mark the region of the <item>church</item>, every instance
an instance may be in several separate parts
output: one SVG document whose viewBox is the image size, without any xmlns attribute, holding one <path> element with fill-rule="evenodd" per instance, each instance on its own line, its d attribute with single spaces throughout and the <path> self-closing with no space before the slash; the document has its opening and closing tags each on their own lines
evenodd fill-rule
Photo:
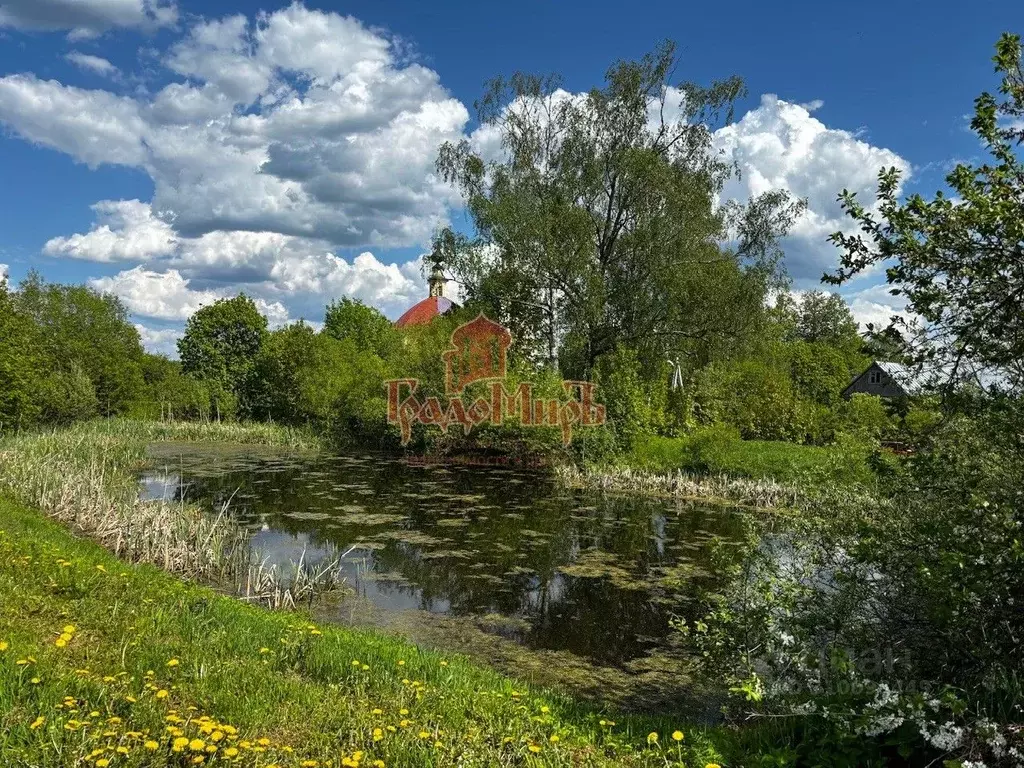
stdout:
<svg viewBox="0 0 1024 768">
<path fill-rule="evenodd" d="M 437 317 L 458 308 L 457 304 L 444 296 L 444 289 L 447 279 L 444 275 L 440 254 L 435 251 L 431 256 L 433 267 L 428 282 L 429 287 L 428 297 L 411 306 L 395 323 L 395 327 L 402 328 L 429 324 Z"/>
</svg>

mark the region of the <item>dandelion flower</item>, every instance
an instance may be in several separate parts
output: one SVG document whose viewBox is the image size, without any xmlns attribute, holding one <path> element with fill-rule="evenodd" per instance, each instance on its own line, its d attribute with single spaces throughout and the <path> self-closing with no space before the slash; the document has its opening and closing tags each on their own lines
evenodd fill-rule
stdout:
<svg viewBox="0 0 1024 768">
<path fill-rule="evenodd" d="M 656 744 L 658 741 L 658 736 L 657 732 L 650 732 L 647 737 L 647 744 Z"/>
<path fill-rule="evenodd" d="M 720 764 L 714 763 L 708 763 L 703 767 L 706 768 L 721 768 Z"/>
<path fill-rule="evenodd" d="M 560 739 L 558 735 L 554 734 L 550 736 L 549 741 L 552 743 L 558 743 Z"/>
<path fill-rule="evenodd" d="M 34 730 L 42 726 L 45 722 L 45 716 L 38 716 L 30 725 L 30 730 Z"/>
<path fill-rule="evenodd" d="M 145 741 L 143 746 L 148 750 L 153 751 L 157 750 L 159 746 L 158 741 L 150 740 Z"/>
<path fill-rule="evenodd" d="M 105 768 L 110 765 L 110 760 L 106 758 L 101 758 L 95 761 L 95 765 L 99 768 Z"/>
<path fill-rule="evenodd" d="M 550 712 L 550 708 L 547 706 L 542 706 L 540 709 L 541 713 L 542 713 L 546 714 Z"/>
<path fill-rule="evenodd" d="M 63 636 L 58 638 L 54 641 L 54 645 L 59 648 L 63 648 L 67 646 L 68 642 Z"/>
<path fill-rule="evenodd" d="M 68 634 L 72 634 L 76 631 L 76 627 L 70 624 L 63 627 L 62 632 Z"/>
<path fill-rule="evenodd" d="M 189 743 L 189 739 L 185 737 L 179 737 L 175 738 L 172 744 L 172 751 L 177 752 L 181 752 Z"/>
<path fill-rule="evenodd" d="M 156 692 L 156 698 L 161 699 L 166 698 L 169 694 L 166 689 L 161 689 Z"/>
<path fill-rule="evenodd" d="M 684 740 L 684 735 L 681 731 L 677 730 L 671 734 L 673 741 L 680 742 Z"/>
<path fill-rule="evenodd" d="M 430 737 L 430 733 L 426 731 L 420 731 L 418 735 L 422 739 L 426 739 Z"/>
<path fill-rule="evenodd" d="M 180 661 L 176 658 L 172 658 L 166 662 L 166 666 L 169 667 L 175 667 L 179 665 Z"/>
<path fill-rule="evenodd" d="M 239 750 L 234 747 L 229 747 L 223 751 L 224 757 L 233 757 L 239 754 Z"/>
<path fill-rule="evenodd" d="M 190 750 L 195 751 L 202 751 L 206 746 L 204 741 L 200 739 L 192 739 L 188 745 Z"/>
<path fill-rule="evenodd" d="M 382 740 L 384 736 L 383 730 L 379 728 L 375 728 L 372 733 L 373 740 L 376 742 Z"/>
<path fill-rule="evenodd" d="M 529 747 L 529 751 L 534 752 L 532 753 L 537 753 L 541 752 L 541 747 L 537 745 L 533 744 L 532 743 Z"/>
<path fill-rule="evenodd" d="M 3 652 L 9 649 L 9 643 L 6 641 L 0 641 L 0 652 Z"/>
</svg>

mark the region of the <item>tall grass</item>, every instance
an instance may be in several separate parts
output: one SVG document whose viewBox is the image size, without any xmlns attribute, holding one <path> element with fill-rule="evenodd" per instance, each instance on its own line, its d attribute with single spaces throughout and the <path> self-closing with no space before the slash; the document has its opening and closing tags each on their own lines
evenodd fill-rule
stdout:
<svg viewBox="0 0 1024 768">
<path fill-rule="evenodd" d="M 18 434 L 0 441 L 0 492 L 38 509 L 94 540 L 127 562 L 148 563 L 189 578 L 236 585 L 244 597 L 274 607 L 288 607 L 308 598 L 315 592 L 337 588 L 337 573 L 323 566 L 311 568 L 300 562 L 290 575 L 253 560 L 249 533 L 229 516 L 226 505 L 215 515 L 192 504 L 161 499 L 149 500 L 140 497 L 136 472 L 144 465 L 146 443 L 157 440 L 192 440 L 225 441 L 307 448 L 318 447 L 316 438 L 296 430 L 270 425 L 148 423 L 125 420 L 107 420 L 80 424 L 61 431 Z"/>
<path fill-rule="evenodd" d="M 558 466 L 555 471 L 563 484 L 573 487 L 591 488 L 596 490 L 691 499 L 721 500 L 757 508 L 779 508 L 795 506 L 802 494 L 797 488 L 768 479 L 753 479 L 723 475 L 696 475 L 677 470 L 658 472 L 622 467 L 582 470 L 572 466 Z"/>
</svg>

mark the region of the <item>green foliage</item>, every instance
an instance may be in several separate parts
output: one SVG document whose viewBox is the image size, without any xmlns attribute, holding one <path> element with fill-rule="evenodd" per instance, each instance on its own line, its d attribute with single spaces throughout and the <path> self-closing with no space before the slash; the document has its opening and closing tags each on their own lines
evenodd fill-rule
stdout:
<svg viewBox="0 0 1024 768">
<path fill-rule="evenodd" d="M 252 368 L 267 336 L 267 320 L 259 312 L 251 298 L 241 294 L 231 299 L 221 299 L 196 311 L 188 320 L 183 337 L 177 344 L 183 372 L 207 384 L 211 398 L 211 409 L 218 415 L 229 416 L 234 412 L 236 404 L 248 404 L 253 398 L 247 389 L 252 383 L 251 376 Z"/>
<path fill-rule="evenodd" d="M 129 320 L 127 311 L 115 296 L 99 293 L 85 286 L 70 286 L 46 283 L 33 272 L 19 287 L 17 302 L 20 310 L 32 319 L 41 353 L 56 377 L 76 377 L 76 367 L 88 378 L 94 391 L 100 413 L 107 416 L 127 412 L 143 391 L 142 364 L 143 351 L 138 333 Z M 53 383 L 56 392 L 63 384 Z"/>
<path fill-rule="evenodd" d="M 463 193 L 479 239 L 455 244 L 445 258 L 462 281 L 469 300 L 491 306 L 517 337 L 543 344 L 545 324 L 555 322 L 564 340 L 558 357 L 564 373 L 577 379 L 589 376 L 599 358 L 623 346 L 633 349 L 653 379 L 665 357 L 708 356 L 709 350 L 732 343 L 762 314 L 765 291 L 777 281 L 778 241 L 800 209 L 785 193 L 771 192 L 743 206 L 716 206 L 716 197 L 732 170 L 711 148 L 712 130 L 731 121 L 734 102 L 745 92 L 741 79 L 735 77 L 703 87 L 683 83 L 684 98 L 666 104 L 681 91 L 667 87 L 677 62 L 673 44 L 666 43 L 638 61 L 616 63 L 608 70 L 605 86 L 579 99 L 566 98 L 557 79 L 518 74 L 507 80 L 494 80 L 480 104 L 480 121 L 500 132 L 506 158 L 486 163 L 467 142 L 442 146 L 437 169 Z M 740 244 L 735 252 L 716 244 L 731 232 Z M 662 115 L 652 131 L 649 115 Z"/>
<path fill-rule="evenodd" d="M 759 479 L 770 479 L 801 486 L 810 486 L 824 481 L 846 485 L 871 483 L 874 477 L 866 461 L 871 450 L 863 444 L 848 442 L 823 447 L 798 445 L 791 443 L 740 439 L 737 429 L 723 425 L 716 425 L 698 429 L 687 435 L 675 438 L 648 436 L 638 439 L 624 460 L 630 465 L 658 471 L 682 470 L 705 474 L 721 474 Z"/>
<path fill-rule="evenodd" d="M 1024 136 L 1024 77 L 1020 36 L 1005 33 L 996 44 L 995 71 L 1001 76 L 998 97 L 986 92 L 977 97 L 971 127 L 989 154 L 989 161 L 977 167 L 960 162 L 946 178 L 952 194 L 937 193 L 931 201 L 916 193 L 900 201 L 900 174 L 894 167 L 880 172 L 877 213 L 861 204 L 851 192 L 844 190 L 839 199 L 856 226 L 857 234 L 835 233 L 830 239 L 842 250 L 841 268 L 825 279 L 841 284 L 874 265 L 885 264 L 890 292 L 906 297 L 908 311 L 917 314 L 928 327 L 915 329 L 898 320 L 896 327 L 912 337 L 912 359 L 941 369 L 951 385 L 972 380 L 977 369 L 996 369 L 1000 386 L 1024 384 L 1024 273 L 1021 269 L 1020 244 L 1024 238 L 1024 165 L 1018 151 Z"/>
<path fill-rule="evenodd" d="M 89 419 L 97 415 L 100 409 L 98 397 L 90 379 L 76 363 L 72 362 L 61 376 L 48 376 L 41 381 L 37 395 L 40 408 L 40 420 L 48 425 L 61 426 L 77 421 Z"/>
<path fill-rule="evenodd" d="M 605 404 L 609 429 L 613 431 L 620 446 L 626 449 L 640 435 L 658 430 L 663 416 L 667 392 L 665 382 L 670 374 L 662 369 L 663 376 L 652 379 L 644 372 L 635 350 L 621 346 L 597 359 L 593 380 L 599 387 L 599 393 Z"/>
<path fill-rule="evenodd" d="M 358 300 L 345 297 L 326 306 L 324 325 L 322 332 L 340 341 L 348 339 L 354 342 L 358 349 L 374 353 L 381 359 L 388 359 L 394 355 L 400 342 L 400 335 L 391 322 L 377 309 L 367 306 Z"/>
<path fill-rule="evenodd" d="M 108 415 L 128 412 L 144 396 L 143 355 L 136 329 L 129 323 L 126 311 L 115 298 L 98 294 L 87 287 L 46 284 L 34 273 L 15 291 L 11 291 L 5 281 L 0 282 L 0 430 L 26 428 L 42 424 L 64 424 L 99 414 Z"/>
<path fill-rule="evenodd" d="M 0 280 L 0 430 L 28 426 L 36 422 L 39 416 L 39 404 L 34 389 L 43 375 L 43 360 L 35 343 L 36 330 L 30 318 L 17 307 L 17 296 L 11 294 L 5 277 Z"/>
<path fill-rule="evenodd" d="M 855 393 L 839 407 L 839 416 L 844 430 L 862 435 L 870 439 L 877 440 L 890 433 L 894 427 L 894 420 L 882 399 L 877 397 L 860 393 Z"/>
</svg>

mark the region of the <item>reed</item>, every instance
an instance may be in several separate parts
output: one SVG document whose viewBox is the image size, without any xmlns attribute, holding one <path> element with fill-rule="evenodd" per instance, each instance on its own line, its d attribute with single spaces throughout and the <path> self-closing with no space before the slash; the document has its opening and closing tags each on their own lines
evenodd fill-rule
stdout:
<svg viewBox="0 0 1024 768">
<path fill-rule="evenodd" d="M 141 499 L 136 475 L 145 462 L 146 443 L 163 439 L 214 440 L 312 447 L 316 442 L 296 431 L 272 425 L 202 424 L 157 424 L 118 420 L 80 424 L 66 430 L 15 435 L 0 441 L 0 491 L 69 526 L 73 531 L 91 538 L 126 562 L 151 564 L 184 577 L 212 583 L 236 585 L 240 596 L 274 607 L 290 607 L 338 587 L 337 567 L 310 566 L 303 558 L 288 574 L 255 561 L 248 531 L 231 518 L 227 503 L 215 514 L 191 504 L 165 499 Z"/>
<path fill-rule="evenodd" d="M 619 492 L 692 499 L 724 500 L 737 504 L 758 508 L 783 508 L 795 506 L 803 496 L 800 490 L 769 479 L 753 479 L 732 477 L 727 475 L 696 475 L 677 470 L 657 472 L 627 468 L 580 469 L 570 465 L 556 466 L 556 473 L 562 483 L 568 486 L 587 488 L 608 492 Z"/>
</svg>

